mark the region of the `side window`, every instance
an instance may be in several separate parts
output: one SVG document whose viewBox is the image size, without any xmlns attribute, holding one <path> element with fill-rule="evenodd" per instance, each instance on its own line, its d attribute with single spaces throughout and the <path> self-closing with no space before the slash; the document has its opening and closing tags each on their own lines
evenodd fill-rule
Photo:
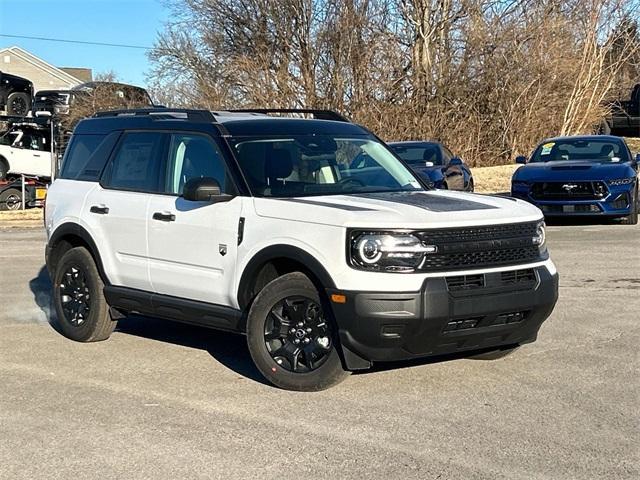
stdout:
<svg viewBox="0 0 640 480">
<path fill-rule="evenodd" d="M 161 183 L 161 171 L 163 140 L 165 135 L 159 132 L 131 132 L 125 134 L 115 154 L 107 168 L 102 183 L 107 188 L 128 190 L 144 192 L 159 192 Z"/>
<path fill-rule="evenodd" d="M 230 185 L 227 176 L 224 159 L 216 144 L 209 138 L 203 135 L 193 134 L 172 134 L 169 146 L 167 168 L 165 179 L 164 193 L 182 195 L 184 186 L 187 181 L 193 178 L 211 177 L 217 180 L 223 193 L 229 193 Z"/>
<path fill-rule="evenodd" d="M 442 148 L 443 154 L 443 164 L 447 166 L 450 161 L 452 157 L 453 159 L 453 155 L 447 148 L 443 146 Z"/>
<path fill-rule="evenodd" d="M 105 137 L 105 135 L 74 135 L 67 149 L 61 169 L 59 177 L 65 179 L 75 179 L 84 169 L 92 155 Z"/>
</svg>

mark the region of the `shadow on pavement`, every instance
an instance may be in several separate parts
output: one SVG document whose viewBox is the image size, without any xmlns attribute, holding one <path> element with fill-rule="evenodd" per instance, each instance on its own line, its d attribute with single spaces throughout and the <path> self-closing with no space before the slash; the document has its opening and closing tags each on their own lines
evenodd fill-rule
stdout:
<svg viewBox="0 0 640 480">
<path fill-rule="evenodd" d="M 136 315 L 132 315 L 118 321 L 116 332 L 174 344 L 207 351 L 210 355 L 227 368 L 247 378 L 264 384 L 268 384 L 254 365 L 247 346 L 245 336 L 196 326 Z"/>
<path fill-rule="evenodd" d="M 57 321 L 56 313 L 52 303 L 51 294 L 51 281 L 47 269 L 43 266 L 39 271 L 36 277 L 29 281 L 29 286 L 34 298 L 35 302 L 45 315 L 48 322 L 52 327 L 55 330 L 60 333 Z"/>
<path fill-rule="evenodd" d="M 138 315 L 131 315 L 118 321 L 115 332 L 206 351 L 221 364 L 240 375 L 260 383 L 270 385 L 255 367 L 247 347 L 245 336 L 221 331 Z M 36 303 L 45 314 L 52 328 L 60 333 L 51 298 L 51 282 L 47 271 L 44 266 L 35 278 L 30 281 L 29 285 Z M 386 363 L 377 363 L 369 370 L 354 372 L 359 375 L 390 370 L 396 370 L 473 357 L 472 355 L 482 352 L 466 352 L 457 354 Z"/>
<path fill-rule="evenodd" d="M 214 358 L 226 367 L 243 376 L 261 383 L 267 383 L 255 367 L 250 356 L 246 342 L 246 336 L 235 334 L 153 318 L 132 315 L 118 321 L 116 332 L 207 351 Z M 46 316 L 48 322 L 55 331 L 61 334 L 51 296 L 51 282 L 47 269 L 42 267 L 35 278 L 29 281 L 29 287 L 36 303 Z"/>
<path fill-rule="evenodd" d="M 545 217 L 545 223 L 549 226 L 575 226 L 598 225 L 616 225 L 625 226 L 619 221 L 621 220 L 595 216 L 576 216 L 574 217 Z"/>
</svg>

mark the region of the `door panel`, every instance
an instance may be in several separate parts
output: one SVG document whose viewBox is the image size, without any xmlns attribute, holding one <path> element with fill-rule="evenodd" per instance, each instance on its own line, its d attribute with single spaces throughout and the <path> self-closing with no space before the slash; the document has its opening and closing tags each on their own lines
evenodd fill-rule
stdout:
<svg viewBox="0 0 640 480">
<path fill-rule="evenodd" d="M 95 241 L 100 243 L 99 249 L 107 261 L 103 261 L 106 273 L 112 284 L 148 291 L 152 289 L 149 277 L 148 260 L 147 228 L 150 193 L 159 191 L 162 180 L 161 166 L 163 162 L 165 144 L 167 136 L 162 132 L 128 132 L 123 135 L 101 178 L 101 183 L 87 198 L 83 217 L 92 223 L 92 231 L 96 233 Z"/>
<path fill-rule="evenodd" d="M 101 254 L 104 268 L 108 278 L 112 284 L 150 291 L 151 287 L 148 272 L 147 249 L 147 212 L 149 196 L 143 193 L 104 189 L 98 185 L 87 197 L 82 218 L 86 219 Z"/>
<path fill-rule="evenodd" d="M 163 194 L 151 195 L 148 213 L 148 244 L 150 277 L 153 289 L 157 293 L 234 307 L 236 302 L 231 293 L 235 271 L 238 224 L 241 213 L 241 198 L 237 197 L 228 202 L 218 203 L 187 201 L 181 196 L 185 183 L 191 179 L 204 177 L 216 179 L 223 193 L 233 193 L 233 186 L 222 153 L 211 137 L 188 133 L 171 134 L 166 161 Z"/>
<path fill-rule="evenodd" d="M 237 197 L 226 203 L 191 202 L 179 197 L 153 195 L 150 201 L 148 213 L 149 249 L 149 266 L 153 292 L 234 307 L 235 301 L 230 292 L 230 287 L 233 283 L 237 253 L 238 222 L 241 214 L 241 198 Z M 175 215 L 174 220 L 156 220 L 152 218 L 155 213 Z"/>
</svg>

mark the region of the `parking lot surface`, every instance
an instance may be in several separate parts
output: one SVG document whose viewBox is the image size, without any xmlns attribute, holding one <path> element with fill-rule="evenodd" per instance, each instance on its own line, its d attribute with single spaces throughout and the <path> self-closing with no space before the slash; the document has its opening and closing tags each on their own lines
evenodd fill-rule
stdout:
<svg viewBox="0 0 640 480">
<path fill-rule="evenodd" d="M 122 321 L 109 341 L 91 344 L 77 344 L 60 336 L 49 324 L 49 279 L 43 267 L 44 232 L 40 229 L 0 231 L 0 479 L 115 479 L 280 478 L 553 479 L 640 479 L 640 354 L 640 226 L 602 225 L 570 225 L 549 227 L 549 247 L 560 272 L 560 300 L 551 318 L 542 326 L 538 341 L 501 360 L 489 361 L 460 358 L 446 361 L 403 364 L 355 375 L 331 390 L 312 394 L 281 391 L 264 384 L 252 365 L 243 337 L 151 319 L 131 318 Z"/>
</svg>

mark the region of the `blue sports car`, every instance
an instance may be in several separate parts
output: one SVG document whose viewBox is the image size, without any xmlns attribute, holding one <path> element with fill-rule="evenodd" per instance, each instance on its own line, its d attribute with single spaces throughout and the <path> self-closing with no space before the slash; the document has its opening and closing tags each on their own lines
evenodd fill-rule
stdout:
<svg viewBox="0 0 640 480">
<path fill-rule="evenodd" d="M 553 138 L 543 141 L 534 151 L 529 159 L 522 156 L 516 158 L 516 162 L 525 164 L 514 172 L 510 191 L 513 197 L 524 199 L 538 206 L 547 217 L 581 215 L 587 216 L 592 215 L 623 218 L 623 223 L 636 224 L 638 220 L 639 201 L 638 184 L 638 164 L 640 160 L 640 154 L 634 158 L 624 140 L 620 137 L 600 135 L 596 136 L 578 136 Z"/>
<path fill-rule="evenodd" d="M 402 142 L 388 142 L 389 147 L 403 160 L 407 163 L 409 167 L 425 181 L 428 186 L 439 189 L 460 190 L 474 192 L 474 180 L 470 169 L 462 160 L 441 143 L 429 141 L 406 141 Z"/>
</svg>

